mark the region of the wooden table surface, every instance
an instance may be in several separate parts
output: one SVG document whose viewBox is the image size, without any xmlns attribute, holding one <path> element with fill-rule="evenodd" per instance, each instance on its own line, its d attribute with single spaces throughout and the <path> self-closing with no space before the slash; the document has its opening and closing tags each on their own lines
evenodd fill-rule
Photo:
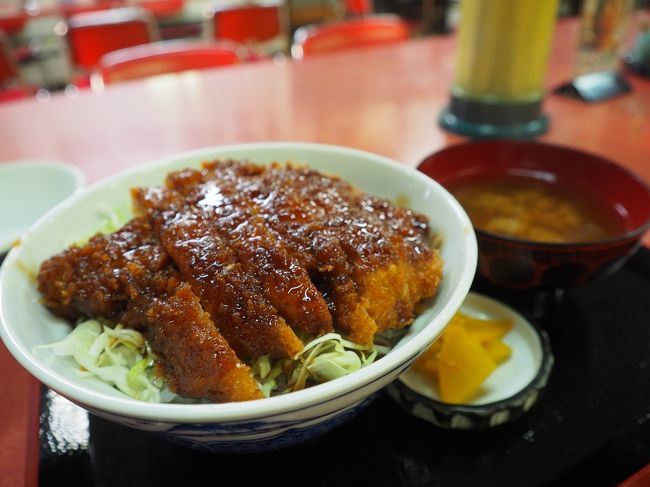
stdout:
<svg viewBox="0 0 650 487">
<path fill-rule="evenodd" d="M 90 183 L 122 170 L 170 154 L 207 146 L 254 141 L 309 141 L 342 145 L 379 153 L 412 167 L 428 154 L 464 139 L 441 130 L 436 119 L 447 102 L 455 61 L 454 36 L 421 38 L 401 45 L 323 56 L 296 62 L 264 61 L 230 68 L 168 76 L 110 86 L 102 92 L 83 91 L 76 95 L 56 94 L 46 101 L 20 101 L 0 104 L 0 161 L 27 159 L 56 159 L 81 167 Z M 623 164 L 650 182 L 650 81 L 630 75 L 632 93 L 593 105 L 554 95 L 547 96 L 544 107 L 551 120 L 551 130 L 541 139 L 598 153 Z M 28 384 L 0 402 L 0 418 L 21 433 L 10 439 L 14 453 L 33 437 L 34 413 L 28 406 L 29 378 L 1 349 L 3 377 L 11 373 L 17 382 Z M 548 77 L 549 89 L 570 79 L 578 29 L 572 20 L 558 23 Z M 5 448 L 0 449 L 0 478 L 10 470 L 17 476 L 24 475 L 24 464 Z M 28 461 L 35 462 L 34 454 L 20 453 Z"/>
<path fill-rule="evenodd" d="M 100 93 L 85 90 L 73 97 L 55 93 L 49 101 L 18 101 L 0 105 L 0 161 L 30 158 L 58 159 L 81 167 L 91 182 L 121 170 L 159 157 L 194 148 L 238 142 L 279 140 L 310 141 L 343 145 L 371 151 L 390 157 L 405 165 L 414 166 L 426 155 L 463 139 L 441 129 L 436 120 L 447 101 L 455 60 L 455 38 L 449 36 L 418 39 L 402 45 L 327 55 L 298 62 L 287 61 L 279 63 L 266 61 L 202 72 L 191 72 L 110 86 Z M 556 95 L 546 96 L 545 109 L 551 120 L 551 129 L 542 139 L 599 153 L 633 169 L 650 181 L 650 80 L 630 75 L 633 92 L 604 102 L 589 104 Z M 555 87 L 571 78 L 577 30 L 575 22 L 563 21 L 558 26 L 548 76 L 548 87 Z"/>
</svg>

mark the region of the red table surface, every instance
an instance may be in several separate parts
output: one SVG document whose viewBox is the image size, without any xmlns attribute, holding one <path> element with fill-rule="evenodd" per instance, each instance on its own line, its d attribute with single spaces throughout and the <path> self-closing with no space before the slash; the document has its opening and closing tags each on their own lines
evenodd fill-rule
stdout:
<svg viewBox="0 0 650 487">
<path fill-rule="evenodd" d="M 455 60 L 455 37 L 446 36 L 418 39 L 400 45 L 328 55 L 296 62 L 261 62 L 209 71 L 188 73 L 114 85 L 99 93 L 86 90 L 73 97 L 58 93 L 45 101 L 28 100 L 0 104 L 0 162 L 21 159 L 56 159 L 81 167 L 91 183 L 133 166 L 174 153 L 202 147 L 232 143 L 279 140 L 308 141 L 342 145 L 375 152 L 414 168 L 426 155 L 464 139 L 441 130 L 436 119 L 447 102 Z M 544 105 L 552 126 L 542 140 L 587 150 L 615 160 L 650 182 L 650 80 L 628 75 L 633 92 L 604 102 L 593 104 L 549 94 Z M 0 409 L 5 431 L 13 431 L 12 436 L 3 432 L 0 454 L 0 480 L 25 478 L 33 483 L 37 464 L 35 420 L 37 399 L 35 382 L 1 348 L 0 369 L 14 393 L 0 396 Z M 577 23 L 563 20 L 558 25 L 548 73 L 549 90 L 570 79 L 577 38 Z"/>
<path fill-rule="evenodd" d="M 426 155 L 463 138 L 444 131 L 437 125 L 437 116 L 447 103 L 455 59 L 455 37 L 426 37 L 400 45 L 328 55 L 296 62 L 262 62 L 112 85 L 99 94 L 86 89 L 74 97 L 56 93 L 47 101 L 19 101 L 0 105 L 0 161 L 30 158 L 54 158 L 80 166 L 91 182 L 152 159 L 190 149 L 220 144 L 264 140 L 314 141 L 348 146 L 372 151 L 393 158 L 403 164 L 414 166 Z M 600 103 L 590 104 L 556 95 L 546 96 L 545 109 L 551 120 L 551 128 L 542 140 L 576 147 L 611 158 L 650 180 L 650 80 L 629 74 L 633 92 Z M 571 78 L 577 31 L 575 22 L 562 21 L 558 27 L 548 75 L 549 89 Z"/>
<path fill-rule="evenodd" d="M 0 369 L 3 379 L 2 395 L 0 397 L 0 487 L 15 487 L 19 486 L 32 487 L 37 486 L 38 472 L 38 434 L 39 404 L 40 392 L 39 383 L 22 368 L 9 353 L 3 343 L 0 341 Z"/>
</svg>

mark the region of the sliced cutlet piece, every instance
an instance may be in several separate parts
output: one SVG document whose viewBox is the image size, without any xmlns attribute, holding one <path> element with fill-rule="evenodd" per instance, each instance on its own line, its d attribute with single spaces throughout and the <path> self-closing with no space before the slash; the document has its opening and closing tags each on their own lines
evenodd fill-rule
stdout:
<svg viewBox="0 0 650 487">
<path fill-rule="evenodd" d="M 332 320 L 326 301 L 311 281 L 307 271 L 287 250 L 284 244 L 259 214 L 260 210 L 255 203 L 237 192 L 236 181 L 220 177 L 209 171 L 186 170 L 168 175 L 167 186 L 181 193 L 185 199 L 186 207 L 199 211 L 206 221 L 224 238 L 246 272 L 257 276 L 268 300 L 293 328 L 311 336 L 317 336 L 333 331 Z"/>
<path fill-rule="evenodd" d="M 398 207 L 378 198 L 368 196 L 364 196 L 355 206 L 361 213 L 360 217 L 379 227 L 383 226 L 384 234 L 397 254 L 398 258 L 380 266 L 374 271 L 363 276 L 365 295 L 369 304 L 368 311 L 376 320 L 379 332 L 391 328 L 400 328 L 412 322 L 417 303 L 436 294 L 442 276 L 443 262 L 437 249 L 432 245 L 427 217 L 410 210 Z"/>
<path fill-rule="evenodd" d="M 426 217 L 396 206 L 385 200 L 367 195 L 340 178 L 326 177 L 314 171 L 298 170 L 304 179 L 302 194 L 312 196 L 328 215 L 325 220 L 328 232 L 338 235 L 353 270 L 353 279 L 357 285 L 363 306 L 376 323 L 378 331 L 405 326 L 412 322 L 416 303 L 435 294 L 441 278 L 442 263 L 438 253 L 431 245 L 431 239 Z"/>
<path fill-rule="evenodd" d="M 100 317 L 138 329 L 144 329 L 147 323 L 139 304 L 133 301 L 140 289 L 136 282 L 145 283 L 148 276 L 160 277 L 156 284 L 166 283 L 174 278 L 172 270 L 168 268 L 169 260 L 146 221 L 135 219 L 113 234 L 93 236 L 85 245 L 71 247 L 43 262 L 38 273 L 38 286 L 43 302 L 53 313 L 70 321 L 86 318 Z M 146 267 L 138 263 L 146 262 Z"/>
<path fill-rule="evenodd" d="M 360 295 L 358 287 L 353 278 L 354 269 L 350 264 L 341 235 L 330 228 L 333 219 L 340 220 L 335 208 L 330 208 L 327 191 L 321 186 L 305 185 L 305 176 L 314 175 L 327 179 L 318 173 L 304 169 L 294 169 L 278 165 L 268 167 L 256 165 L 245 161 L 222 161 L 204 165 L 207 170 L 213 171 L 220 179 L 231 179 L 236 181 L 238 192 L 255 202 L 259 209 L 259 215 L 281 238 L 290 252 L 309 273 L 312 279 L 330 304 L 330 310 L 334 319 L 334 327 L 358 343 L 371 343 L 377 328 L 375 321 L 368 313 Z"/>
<path fill-rule="evenodd" d="M 182 195 L 174 190 L 162 187 L 133 189 L 132 193 L 137 210 L 145 213 L 155 226 L 165 249 L 174 261 L 184 279 L 188 281 L 199 298 L 205 310 L 211 315 L 219 330 L 240 357 L 245 358 L 258 357 L 269 354 L 278 358 L 290 358 L 303 349 L 302 342 L 266 298 L 258 281 L 254 275 L 246 272 L 237 259 L 229 244 L 200 212 L 186 207 Z"/>
<path fill-rule="evenodd" d="M 252 377 L 250 368 L 238 360 L 237 356 L 226 340 L 215 328 L 209 316 L 202 308 L 198 298 L 192 291 L 188 284 L 183 284 L 168 298 L 164 300 L 157 299 L 148 309 L 147 317 L 151 324 L 147 336 L 152 348 L 161 358 L 162 367 L 171 384 L 171 389 L 184 397 L 197 398 L 207 398 L 216 402 L 244 401 L 264 397 Z"/>
<path fill-rule="evenodd" d="M 329 177 L 310 169 L 277 165 L 248 178 L 249 182 L 240 186 L 240 191 L 250 191 L 252 196 L 270 203 L 265 206 L 267 221 L 302 251 L 307 250 L 320 265 L 325 262 L 314 253 L 317 241 L 337 242 L 345 256 L 350 272 L 344 276 L 344 284 L 351 290 L 350 279 L 354 282 L 354 290 L 340 293 L 350 300 L 346 312 L 334 311 L 335 326 L 355 340 L 364 343 L 372 341 L 375 331 L 403 327 L 413 320 L 415 303 L 436 293 L 442 267 L 437 251 L 431 248 L 428 226 L 424 217 L 396 207 L 386 201 L 370 197 L 337 177 Z M 355 317 L 366 315 L 370 318 L 350 319 L 349 309 L 356 313 Z M 346 300 L 331 300 L 336 309 Z M 335 277 L 325 278 L 330 288 Z M 267 197 L 273 192 L 277 195 L 271 199 Z"/>
<path fill-rule="evenodd" d="M 217 402 L 240 401 L 261 398 L 261 393 L 248 367 L 240 361 L 226 340 L 219 333 L 188 285 L 179 279 L 177 273 L 146 220 L 137 217 L 114 234 L 94 236 L 85 246 L 71 248 L 49 259 L 42 264 L 38 278 L 39 289 L 46 305 L 56 314 L 70 320 L 89 317 L 104 318 L 144 331 L 154 352 L 158 355 L 160 366 L 171 389 L 182 396 L 190 398 L 206 398 Z"/>
</svg>

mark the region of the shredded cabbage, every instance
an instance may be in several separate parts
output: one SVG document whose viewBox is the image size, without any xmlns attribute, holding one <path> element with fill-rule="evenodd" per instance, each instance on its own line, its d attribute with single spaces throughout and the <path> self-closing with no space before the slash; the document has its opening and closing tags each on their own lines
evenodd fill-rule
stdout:
<svg viewBox="0 0 650 487">
<path fill-rule="evenodd" d="M 58 342 L 38 348 L 50 349 L 58 356 L 71 356 L 80 366 L 80 375 L 86 377 L 96 377 L 118 389 L 133 398 L 150 402 L 168 402 L 176 396 L 169 391 L 154 373 L 155 355 L 150 349 L 143 335 L 135 330 L 127 329 L 119 324 L 112 328 L 102 324 L 95 320 L 90 320 L 78 324 L 67 337 Z"/>
<path fill-rule="evenodd" d="M 122 228 L 132 217 L 132 212 L 128 209 L 115 207 L 111 207 L 107 205 L 97 204 L 95 209 L 102 220 L 102 225 L 99 230 L 100 233 L 107 234 L 113 233 Z"/>
<path fill-rule="evenodd" d="M 370 344 L 362 345 L 345 339 L 338 333 L 328 333 L 309 342 L 304 347 L 292 360 L 277 360 L 273 364 L 268 356 L 260 357 L 253 362 L 253 373 L 262 391 L 266 397 L 303 389 L 310 383 L 323 383 L 347 375 L 373 362 L 379 356 L 388 353 L 388 347 Z"/>
<path fill-rule="evenodd" d="M 80 367 L 80 376 L 95 377 L 136 399 L 151 402 L 193 402 L 184 399 L 170 391 L 162 378 L 154 373 L 156 357 L 149 347 L 143 335 L 135 330 L 125 328 L 119 324 L 112 327 L 94 320 L 88 320 L 77 325 L 67 337 L 58 342 L 37 348 L 50 349 L 58 356 L 71 356 Z M 353 372 L 375 361 L 377 357 L 388 352 L 389 347 L 377 345 L 362 345 L 345 339 L 337 333 L 329 333 L 310 341 L 293 359 L 272 360 L 268 355 L 257 358 L 251 365 L 254 378 L 265 397 L 282 394 L 303 389 L 311 384 L 333 380 Z"/>
<path fill-rule="evenodd" d="M 91 237 L 98 233 L 105 234 L 110 234 L 115 232 L 124 226 L 133 216 L 131 210 L 127 208 L 109 207 L 108 205 L 96 204 L 94 208 L 96 213 L 100 220 L 101 224 L 97 231 L 95 231 L 90 234 L 78 235 L 74 236 L 65 242 L 65 247 L 72 246 L 82 246 L 86 244 Z"/>
</svg>

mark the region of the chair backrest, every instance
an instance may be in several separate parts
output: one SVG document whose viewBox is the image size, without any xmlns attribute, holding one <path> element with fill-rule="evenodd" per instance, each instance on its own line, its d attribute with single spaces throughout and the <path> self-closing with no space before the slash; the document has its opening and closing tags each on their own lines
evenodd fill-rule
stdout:
<svg viewBox="0 0 650 487">
<path fill-rule="evenodd" d="M 182 12 L 185 4 L 185 0 L 126 0 L 126 3 L 131 6 L 135 6 L 143 8 L 150 12 L 154 17 L 159 18 L 167 17 L 176 15 Z"/>
<path fill-rule="evenodd" d="M 123 8 L 85 13 L 71 16 L 67 22 L 67 36 L 72 62 L 77 66 L 89 70 L 95 67 L 103 55 L 109 52 L 124 48 L 147 43 L 159 40 L 159 33 L 153 18 L 150 13 L 143 9 L 135 8 Z"/>
<path fill-rule="evenodd" d="M 112 83 L 162 74 L 172 73 L 195 69 L 204 69 L 241 63 L 246 58 L 245 50 L 241 45 L 234 42 L 224 41 L 208 43 L 192 41 L 174 40 L 153 43 L 131 47 L 108 53 L 100 58 L 99 71 L 105 83 Z"/>
<path fill-rule="evenodd" d="M 238 6 L 230 6 L 222 8 L 217 8 L 212 11 L 211 21 L 212 37 L 216 39 L 229 39 L 240 43 L 253 50 L 257 50 L 267 54 L 280 51 L 287 51 L 289 40 L 287 29 L 288 20 L 285 5 L 281 0 L 263 3 L 249 4 Z"/>
<path fill-rule="evenodd" d="M 28 16 L 22 12 L 16 12 L 18 13 L 7 15 L 3 15 L 0 19 L 0 30 L 2 30 L 7 34 L 15 34 L 21 31 L 24 27 L 28 20 Z"/>
<path fill-rule="evenodd" d="M 36 91 L 32 87 L 25 84 L 21 73 L 19 69 L 7 35 L 3 30 L 0 30 L 0 103 L 8 102 L 26 98 L 33 95 Z"/>
<path fill-rule="evenodd" d="M 408 40 L 410 36 L 409 25 L 397 15 L 385 14 L 338 21 L 321 25 L 306 26 L 297 29 L 294 35 L 294 40 L 291 52 L 294 58 L 298 59 L 307 56 L 362 47 L 368 47 L 400 42 Z"/>
<path fill-rule="evenodd" d="M 346 11 L 346 15 L 350 16 L 357 15 L 367 15 L 373 12 L 374 8 L 372 0 L 344 0 L 343 4 L 344 3 Z"/>
<path fill-rule="evenodd" d="M 75 1 L 71 2 L 63 2 L 59 1 L 56 9 L 63 17 L 68 18 L 75 15 L 97 11 L 110 10 L 116 6 L 116 0 L 95 0 L 91 2 L 79 2 Z"/>
<path fill-rule="evenodd" d="M 14 81 L 19 78 L 19 73 L 16 61 L 11 48 L 7 35 L 2 31 L 0 31 L 0 88 L 7 86 Z"/>
</svg>

